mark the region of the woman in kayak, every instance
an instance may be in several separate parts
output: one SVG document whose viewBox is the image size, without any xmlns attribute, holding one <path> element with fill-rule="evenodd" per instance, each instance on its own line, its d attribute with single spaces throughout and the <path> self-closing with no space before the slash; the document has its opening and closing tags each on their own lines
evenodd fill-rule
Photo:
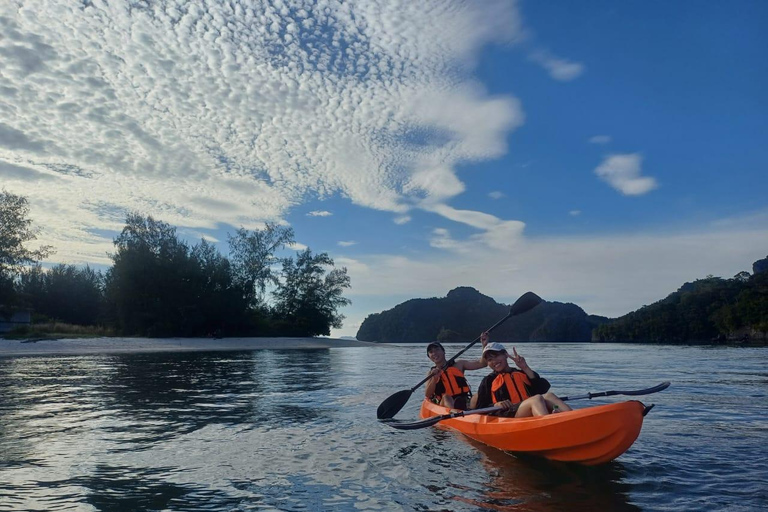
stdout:
<svg viewBox="0 0 768 512">
<path fill-rule="evenodd" d="M 528 366 L 526 360 L 513 349 L 514 355 L 509 355 L 502 344 L 495 342 L 484 345 L 483 356 L 492 372 L 482 380 L 476 396 L 472 398 L 470 408 L 485 408 L 494 405 L 504 411 L 503 415 L 513 417 L 523 417 L 547 415 L 554 411 L 568 411 L 572 410 L 569 406 L 553 393 L 548 392 L 550 386 L 548 381 L 542 378 Z M 513 360 L 519 370 L 511 368 L 508 363 L 508 358 Z"/>
<path fill-rule="evenodd" d="M 432 342 L 427 347 L 427 354 L 429 358 L 436 365 L 428 372 L 429 379 L 426 386 L 425 395 L 427 399 L 450 409 L 466 410 L 469 406 L 469 402 L 472 396 L 470 387 L 464 375 L 464 371 L 484 368 L 486 364 L 484 357 L 477 360 L 456 360 L 443 371 L 442 367 L 446 364 L 445 351 L 440 342 Z M 487 336 L 484 332 L 481 338 L 484 347 L 487 341 Z"/>
</svg>

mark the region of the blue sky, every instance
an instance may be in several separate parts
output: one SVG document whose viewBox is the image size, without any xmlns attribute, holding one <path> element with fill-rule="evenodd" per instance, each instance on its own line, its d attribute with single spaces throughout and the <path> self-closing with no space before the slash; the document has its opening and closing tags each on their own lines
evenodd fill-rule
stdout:
<svg viewBox="0 0 768 512">
<path fill-rule="evenodd" d="M 241 225 L 252 230 L 271 220 L 293 226 L 298 244 L 329 253 L 353 277 L 346 324 L 333 335 L 354 335 L 365 316 L 414 297 L 443 296 L 456 285 L 472 286 L 502 302 L 510 302 L 529 289 L 549 300 L 573 301 L 590 313 L 616 317 L 663 297 L 685 282 L 711 274 L 729 277 L 768 254 L 768 213 L 766 167 L 768 160 L 768 37 L 764 28 L 768 6 L 762 1 L 630 2 L 261 2 L 244 0 L 235 2 L 159 2 L 146 9 L 96 2 L 87 8 L 50 0 L 33 9 L 21 1 L 3 2 L 0 15 L 0 187 L 30 198 L 33 219 L 42 229 L 40 240 L 58 248 L 50 262 L 109 264 L 106 255 L 127 211 L 137 210 L 177 226 L 191 240 L 207 237 L 226 251 L 226 234 Z"/>
</svg>

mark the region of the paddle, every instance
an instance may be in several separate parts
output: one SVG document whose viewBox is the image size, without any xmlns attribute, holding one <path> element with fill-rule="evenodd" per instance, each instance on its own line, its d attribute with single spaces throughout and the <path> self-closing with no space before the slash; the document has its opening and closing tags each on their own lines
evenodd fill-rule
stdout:
<svg viewBox="0 0 768 512">
<path fill-rule="evenodd" d="M 377 417 L 379 420 L 391 418 L 397 414 L 407 402 L 414 391 L 431 377 L 427 376 L 412 388 L 399 391 L 386 399 L 380 404 L 377 410 Z M 526 292 L 511 306 L 510 311 L 507 315 L 487 330 L 485 332 L 491 332 L 511 317 L 525 313 L 542 302 L 542 299 L 532 292 Z M 480 337 L 478 337 L 457 354 L 447 361 L 442 368 L 443 370 L 449 366 L 462 354 L 467 350 L 480 341 Z"/>
<path fill-rule="evenodd" d="M 455 418 L 477 414 L 484 414 L 499 411 L 497 407 L 486 408 L 455 412 L 447 414 L 431 417 L 420 421 L 410 422 L 398 422 L 394 420 L 385 422 L 391 427 L 402 430 L 410 430 L 419 429 L 431 426 L 441 421 Z M 596 393 L 589 393 L 585 395 L 573 397 L 562 397 L 561 400 L 566 401 L 570 401 L 587 398 L 590 399 L 597 397 L 620 395 L 637 396 L 655 393 L 663 390 L 670 386 L 670 382 L 664 382 L 656 386 L 642 390 L 626 391 L 608 391 Z"/>
</svg>

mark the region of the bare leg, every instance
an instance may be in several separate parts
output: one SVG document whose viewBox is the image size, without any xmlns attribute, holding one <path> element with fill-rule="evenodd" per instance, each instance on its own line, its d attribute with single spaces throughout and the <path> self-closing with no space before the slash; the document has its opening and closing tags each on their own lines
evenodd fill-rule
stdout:
<svg viewBox="0 0 768 512">
<path fill-rule="evenodd" d="M 559 411 L 563 412 L 572 410 L 572 408 L 564 402 L 558 397 L 553 393 L 550 392 L 543 395 L 543 397 L 547 404 L 549 409 L 552 410 L 555 405 L 558 407 Z"/>
<path fill-rule="evenodd" d="M 541 416 L 549 414 L 547 404 L 542 395 L 536 395 L 531 397 L 520 403 L 515 415 L 515 418 L 537 416 Z"/>
<path fill-rule="evenodd" d="M 454 408 L 454 401 L 453 397 L 447 394 L 444 394 L 441 400 L 440 406 L 441 405 L 447 408 L 452 409 Z"/>
</svg>

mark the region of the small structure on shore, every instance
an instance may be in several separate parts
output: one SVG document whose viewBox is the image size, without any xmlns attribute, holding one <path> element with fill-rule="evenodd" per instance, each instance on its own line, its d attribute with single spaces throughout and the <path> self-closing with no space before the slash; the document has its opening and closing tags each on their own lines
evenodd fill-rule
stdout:
<svg viewBox="0 0 768 512">
<path fill-rule="evenodd" d="M 0 334 L 8 332 L 17 327 L 28 325 L 31 323 L 31 310 L 15 310 L 11 312 L 5 312 L 0 306 Z"/>
</svg>

